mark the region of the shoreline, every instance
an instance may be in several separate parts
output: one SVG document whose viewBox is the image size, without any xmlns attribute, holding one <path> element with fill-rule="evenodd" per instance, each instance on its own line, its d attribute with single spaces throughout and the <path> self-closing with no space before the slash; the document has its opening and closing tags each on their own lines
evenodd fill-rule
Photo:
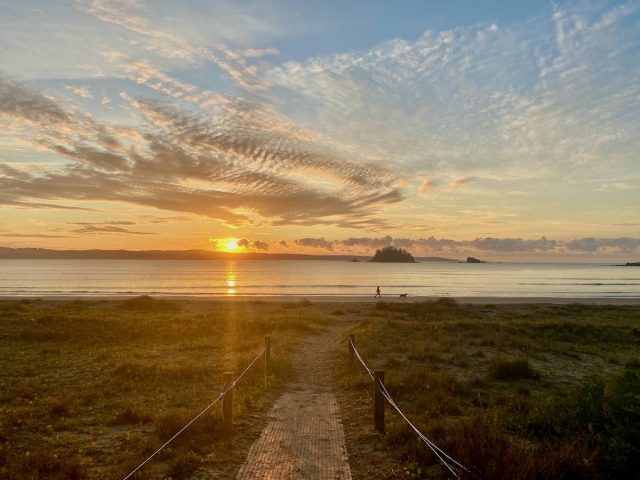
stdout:
<svg viewBox="0 0 640 480">
<path fill-rule="evenodd" d="M 640 305 L 640 297 L 509 297 L 505 296 L 477 297 L 431 296 L 416 296 L 404 298 L 400 298 L 396 295 L 388 295 L 379 300 L 370 296 L 305 295 L 192 295 L 152 295 L 151 297 L 171 300 L 184 301 L 242 302 L 258 302 L 289 303 L 307 300 L 313 303 L 361 303 L 372 304 L 381 301 L 399 303 L 413 303 L 435 301 L 439 299 L 451 299 L 461 304 L 498 304 L 502 305 L 515 304 L 554 304 L 558 305 L 569 304 L 600 305 Z M 98 295 L 20 295 L 0 296 L 0 301 L 23 300 L 63 301 L 70 300 L 123 300 L 146 295 L 142 293 L 138 294 Z"/>
</svg>

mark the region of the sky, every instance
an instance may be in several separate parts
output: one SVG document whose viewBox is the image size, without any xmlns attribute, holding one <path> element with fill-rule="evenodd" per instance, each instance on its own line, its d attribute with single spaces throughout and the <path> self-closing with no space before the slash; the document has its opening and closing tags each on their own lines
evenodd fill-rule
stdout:
<svg viewBox="0 0 640 480">
<path fill-rule="evenodd" d="M 164 1 L 136 0 L 18 1 L 0 0 L 0 246 L 66 249 L 201 249 L 290 253 L 370 254 L 389 243 L 417 254 L 463 258 L 468 255 L 500 261 L 640 261 L 640 1 L 373 1 Z"/>
</svg>

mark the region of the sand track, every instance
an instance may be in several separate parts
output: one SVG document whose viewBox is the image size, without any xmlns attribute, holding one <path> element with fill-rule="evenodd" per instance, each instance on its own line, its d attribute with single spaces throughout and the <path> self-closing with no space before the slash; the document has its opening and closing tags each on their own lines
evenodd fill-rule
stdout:
<svg viewBox="0 0 640 480">
<path fill-rule="evenodd" d="M 252 446 L 247 457 L 236 478 L 240 480 L 269 479 L 293 479 L 348 480 L 352 478 L 348 460 L 343 427 L 336 398 L 332 390 L 332 359 L 339 342 L 340 334 L 346 325 L 330 327 L 323 334 L 307 337 L 294 356 L 295 375 L 292 381 L 270 411 L 267 424 L 257 441 Z"/>
</svg>

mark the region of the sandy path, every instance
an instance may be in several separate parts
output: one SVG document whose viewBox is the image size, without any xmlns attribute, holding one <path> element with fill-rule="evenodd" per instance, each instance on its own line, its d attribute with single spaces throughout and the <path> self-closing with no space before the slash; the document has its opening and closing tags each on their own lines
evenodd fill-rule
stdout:
<svg viewBox="0 0 640 480">
<path fill-rule="evenodd" d="M 340 334 L 346 325 L 332 326 L 324 333 L 306 338 L 294 357 L 295 372 L 294 381 L 289 384 L 284 394 L 279 398 L 270 412 L 268 422 L 257 441 L 252 446 L 247 457 L 236 478 L 240 480 L 269 479 L 284 479 L 351 480 L 351 473 L 348 461 L 344 432 L 335 395 L 332 390 L 332 356 L 339 343 Z"/>
</svg>

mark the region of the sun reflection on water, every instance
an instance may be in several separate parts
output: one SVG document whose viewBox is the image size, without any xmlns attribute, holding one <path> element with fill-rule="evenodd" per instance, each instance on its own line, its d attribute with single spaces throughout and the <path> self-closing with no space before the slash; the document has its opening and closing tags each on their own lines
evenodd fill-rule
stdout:
<svg viewBox="0 0 640 480">
<path fill-rule="evenodd" d="M 227 288 L 226 291 L 226 295 L 230 295 L 232 296 L 236 294 L 236 288 L 237 276 L 235 270 L 235 262 L 230 262 L 227 264 L 226 279 L 226 284 Z"/>
</svg>

